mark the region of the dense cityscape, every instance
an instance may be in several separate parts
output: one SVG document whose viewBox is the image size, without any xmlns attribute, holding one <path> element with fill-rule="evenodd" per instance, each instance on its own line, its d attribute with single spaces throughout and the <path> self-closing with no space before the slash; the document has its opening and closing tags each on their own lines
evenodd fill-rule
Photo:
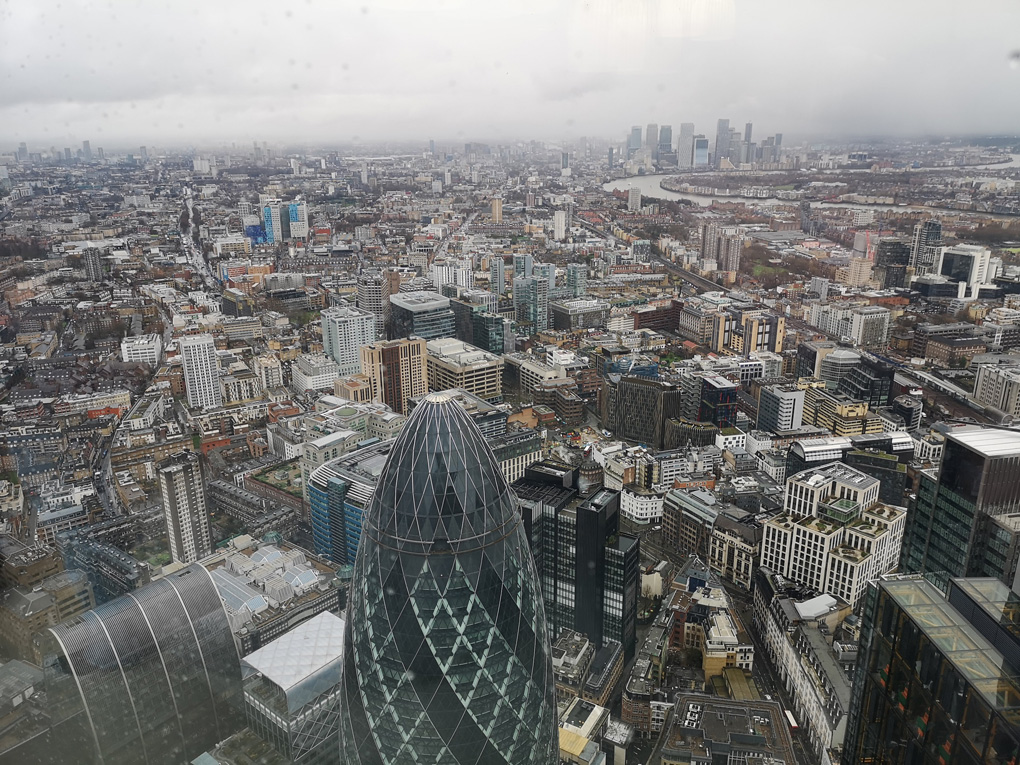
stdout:
<svg viewBox="0 0 1020 765">
<path fill-rule="evenodd" d="M 42 1 L 0 8 L 0 765 L 1016 765 L 1020 759 L 1020 58 L 1016 7 L 980 0 L 963 13 L 942 0 L 847 6 L 726 0 L 476 3 L 200 3 L 96 5 Z"/>
</svg>

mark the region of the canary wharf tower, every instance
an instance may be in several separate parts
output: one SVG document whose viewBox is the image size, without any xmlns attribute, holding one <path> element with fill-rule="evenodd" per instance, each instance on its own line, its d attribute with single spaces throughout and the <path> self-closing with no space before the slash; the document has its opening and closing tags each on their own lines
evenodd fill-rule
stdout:
<svg viewBox="0 0 1020 765">
<path fill-rule="evenodd" d="M 540 587 L 514 496 L 477 427 L 451 395 L 436 392 L 419 403 L 394 444 L 366 515 L 349 598 L 346 653 L 343 666 L 340 735 L 341 762 L 351 765 L 386 765 L 431 763 L 532 765 L 555 763 L 558 750 L 553 675 Z"/>
</svg>

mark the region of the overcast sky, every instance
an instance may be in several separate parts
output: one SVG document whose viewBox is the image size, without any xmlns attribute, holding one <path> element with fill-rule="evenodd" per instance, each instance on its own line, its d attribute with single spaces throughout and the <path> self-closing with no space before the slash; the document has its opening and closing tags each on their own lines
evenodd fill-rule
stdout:
<svg viewBox="0 0 1020 765">
<path fill-rule="evenodd" d="M 728 117 L 737 128 L 753 120 L 756 138 L 779 131 L 788 136 L 1020 132 L 1020 53 L 1020 0 L 603 0 L 365 0 L 361 2 L 305 0 L 144 0 L 0 0 L 0 151 L 27 140 L 38 148 L 73 146 L 88 138 L 94 147 L 261 141 L 331 143 L 377 139 L 563 139 L 592 134 L 621 140 L 631 124 L 695 122 L 698 131 L 713 136 L 717 117 Z"/>
</svg>

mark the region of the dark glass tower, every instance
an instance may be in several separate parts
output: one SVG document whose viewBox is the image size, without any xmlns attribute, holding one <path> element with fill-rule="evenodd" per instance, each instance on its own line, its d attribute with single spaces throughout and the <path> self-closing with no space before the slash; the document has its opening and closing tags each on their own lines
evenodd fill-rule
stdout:
<svg viewBox="0 0 1020 765">
<path fill-rule="evenodd" d="M 541 591 L 516 500 L 475 423 L 450 394 L 438 393 L 423 399 L 395 442 L 364 521 L 351 592 L 342 683 L 340 760 L 351 765 L 387 765 L 398 763 L 554 763 L 558 747 L 553 676 Z"/>
</svg>

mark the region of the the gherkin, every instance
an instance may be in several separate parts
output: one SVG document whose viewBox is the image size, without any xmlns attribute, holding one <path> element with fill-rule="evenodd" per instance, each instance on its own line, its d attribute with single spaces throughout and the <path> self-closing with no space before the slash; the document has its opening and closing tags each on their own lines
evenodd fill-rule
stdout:
<svg viewBox="0 0 1020 765">
<path fill-rule="evenodd" d="M 340 730 L 340 760 L 351 765 L 385 765 L 409 763 L 547 765 L 555 762 L 558 751 L 553 674 L 540 586 L 515 499 L 475 423 L 451 396 L 437 392 L 418 404 L 394 445 L 365 518 L 349 600 Z"/>
</svg>

